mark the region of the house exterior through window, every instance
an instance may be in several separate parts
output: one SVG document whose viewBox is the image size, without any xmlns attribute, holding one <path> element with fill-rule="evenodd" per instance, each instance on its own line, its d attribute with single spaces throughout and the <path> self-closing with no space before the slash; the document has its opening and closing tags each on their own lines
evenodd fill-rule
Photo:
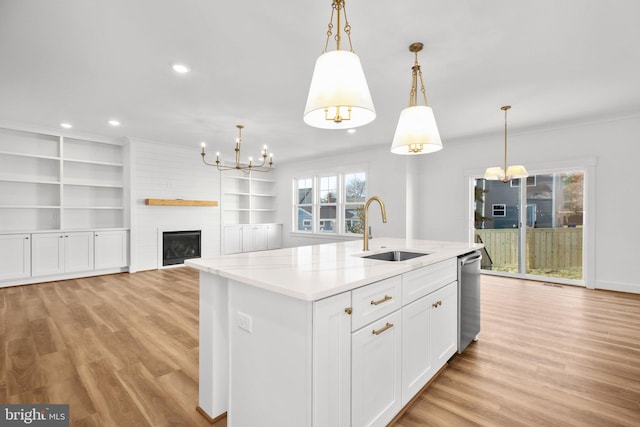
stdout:
<svg viewBox="0 0 640 427">
<path fill-rule="evenodd" d="M 293 232 L 300 232 L 326 235 L 331 234 L 343 235 L 348 234 L 362 234 L 362 224 L 363 206 L 366 201 L 367 188 L 366 183 L 366 172 L 350 172 L 314 176 L 294 179 L 293 228 Z"/>
</svg>

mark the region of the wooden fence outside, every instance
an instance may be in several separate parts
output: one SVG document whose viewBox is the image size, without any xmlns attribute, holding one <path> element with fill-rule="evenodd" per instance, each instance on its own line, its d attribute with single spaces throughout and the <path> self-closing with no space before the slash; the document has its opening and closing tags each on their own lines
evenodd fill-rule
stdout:
<svg viewBox="0 0 640 427">
<path fill-rule="evenodd" d="M 526 243 L 527 265 L 529 269 L 559 269 L 582 268 L 582 255 L 583 229 L 579 227 L 571 227 L 569 228 L 529 228 L 526 232 Z M 518 264 L 518 229 L 481 229 L 475 231 L 484 244 L 487 252 L 491 259 L 493 267 L 504 268 L 517 268 Z"/>
</svg>

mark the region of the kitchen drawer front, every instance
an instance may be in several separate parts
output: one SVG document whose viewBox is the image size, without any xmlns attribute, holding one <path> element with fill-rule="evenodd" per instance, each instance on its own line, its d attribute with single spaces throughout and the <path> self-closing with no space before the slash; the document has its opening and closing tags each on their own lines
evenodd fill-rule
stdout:
<svg viewBox="0 0 640 427">
<path fill-rule="evenodd" d="M 457 280 L 457 259 L 453 258 L 406 273 L 403 275 L 402 292 L 402 304 L 406 305 L 432 292 L 453 281 Z"/>
<path fill-rule="evenodd" d="M 356 289 L 352 293 L 352 304 L 353 308 L 352 317 L 352 332 L 369 323 L 374 321 L 400 308 L 401 306 L 401 293 L 402 281 L 401 276 L 397 276 Z"/>
</svg>

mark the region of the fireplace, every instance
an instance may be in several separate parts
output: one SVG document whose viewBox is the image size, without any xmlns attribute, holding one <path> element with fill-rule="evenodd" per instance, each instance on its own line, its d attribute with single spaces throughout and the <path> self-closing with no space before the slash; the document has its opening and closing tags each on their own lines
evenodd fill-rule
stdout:
<svg viewBox="0 0 640 427">
<path fill-rule="evenodd" d="M 162 233 L 162 265 L 167 266 L 181 264 L 187 259 L 201 257 L 201 230 L 192 230 L 190 231 L 171 231 Z"/>
</svg>

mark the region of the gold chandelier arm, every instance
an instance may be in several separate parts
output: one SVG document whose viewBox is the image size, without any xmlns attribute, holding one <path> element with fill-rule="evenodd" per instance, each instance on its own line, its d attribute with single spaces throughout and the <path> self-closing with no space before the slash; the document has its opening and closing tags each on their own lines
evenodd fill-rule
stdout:
<svg viewBox="0 0 640 427">
<path fill-rule="evenodd" d="M 217 164 L 215 163 L 210 163 L 205 160 L 206 153 L 201 153 L 202 160 L 205 165 L 212 166 L 217 166 Z"/>
</svg>

